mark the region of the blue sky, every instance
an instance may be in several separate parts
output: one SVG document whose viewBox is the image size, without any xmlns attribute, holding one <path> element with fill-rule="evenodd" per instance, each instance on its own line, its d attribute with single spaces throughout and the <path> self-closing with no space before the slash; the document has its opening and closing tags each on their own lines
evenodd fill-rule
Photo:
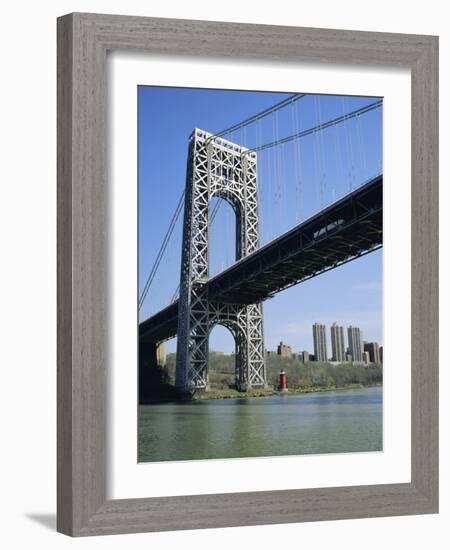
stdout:
<svg viewBox="0 0 450 550">
<path fill-rule="evenodd" d="M 139 286 L 142 290 L 185 184 L 188 137 L 196 126 L 214 134 L 286 98 L 291 94 L 157 87 L 139 87 Z M 381 171 L 382 163 L 382 108 L 366 114 L 303 139 L 258 153 L 258 171 L 260 214 L 260 232 L 262 245 Z M 360 326 L 366 340 L 382 342 L 382 251 L 378 251 L 280 293 L 264 303 L 266 348 L 274 350 L 281 339 L 297 350 L 304 349 L 312 350 L 312 325 L 316 320 L 329 325 L 335 320 L 345 326 L 352 324 Z M 247 147 L 254 147 L 314 126 L 373 102 L 378 98 L 320 95 L 308 95 L 274 115 L 224 138 Z M 179 282 L 180 268 L 182 221 L 181 215 L 160 268 L 140 313 L 141 320 L 156 312 L 170 302 Z M 210 274 L 218 273 L 234 261 L 234 215 L 230 206 L 222 200 L 210 233 Z M 223 327 L 216 327 L 211 333 L 210 348 L 230 353 L 234 347 L 231 334 Z M 168 343 L 169 351 L 175 351 L 175 340 Z"/>
</svg>

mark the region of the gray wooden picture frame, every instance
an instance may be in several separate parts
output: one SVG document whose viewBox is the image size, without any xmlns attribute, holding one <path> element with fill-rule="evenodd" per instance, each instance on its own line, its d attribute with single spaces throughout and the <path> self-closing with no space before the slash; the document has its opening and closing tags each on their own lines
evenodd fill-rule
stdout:
<svg viewBox="0 0 450 550">
<path fill-rule="evenodd" d="M 320 29 L 75 13 L 58 18 L 58 479 L 57 530 L 75 536 L 267 524 L 430 513 L 438 512 L 438 37 L 429 36 Z M 107 500 L 106 407 L 108 328 L 107 270 L 108 260 L 108 189 L 106 149 L 106 53 L 110 50 L 131 50 L 159 54 L 226 57 L 261 60 L 405 67 L 412 71 L 412 238 L 412 395 L 412 478 L 410 483 L 118 500 Z"/>
</svg>

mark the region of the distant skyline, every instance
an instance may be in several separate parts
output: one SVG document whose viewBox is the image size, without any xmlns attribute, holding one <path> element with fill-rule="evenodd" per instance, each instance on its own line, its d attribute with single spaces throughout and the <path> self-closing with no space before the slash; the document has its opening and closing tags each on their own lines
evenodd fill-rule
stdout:
<svg viewBox="0 0 450 550">
<path fill-rule="evenodd" d="M 215 133 L 266 108 L 291 94 L 153 87 L 139 87 L 139 282 L 141 291 L 155 258 L 185 183 L 188 137 L 195 126 Z M 287 146 L 277 153 L 258 154 L 258 172 L 260 191 L 261 238 L 263 243 L 347 192 L 351 187 L 380 172 L 382 163 L 381 113 L 377 110 L 345 127 L 347 123 L 323 133 L 324 137 L 304 141 L 299 159 Z M 281 340 L 296 350 L 313 350 L 312 326 L 316 321 L 327 325 L 327 342 L 331 350 L 330 327 L 334 321 L 345 327 L 355 325 L 361 328 L 365 340 L 382 343 L 382 249 L 365 256 L 284 291 L 263 303 L 265 347 L 274 351 Z M 179 282 L 181 254 L 181 218 L 172 242 L 140 314 L 141 320 L 169 304 Z M 310 95 L 298 102 L 299 128 L 304 129 L 372 102 L 377 98 Z M 211 272 L 215 273 L 232 263 L 234 251 L 234 212 L 225 202 L 211 231 Z M 292 133 L 293 122 L 289 112 L 278 117 L 275 125 L 263 125 L 226 138 L 249 147 Z M 226 328 L 217 326 L 211 332 L 209 349 L 229 353 L 234 349 L 233 338 Z M 303 175 L 300 184 L 293 168 L 300 158 Z M 175 351 L 176 345 L 174 340 L 167 342 L 167 352 Z"/>
</svg>

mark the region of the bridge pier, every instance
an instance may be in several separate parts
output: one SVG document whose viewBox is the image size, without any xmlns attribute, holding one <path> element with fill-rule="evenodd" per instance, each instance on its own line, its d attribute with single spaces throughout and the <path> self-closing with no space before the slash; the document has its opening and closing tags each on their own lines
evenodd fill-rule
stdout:
<svg viewBox="0 0 450 550">
<path fill-rule="evenodd" d="M 145 404 L 157 400 L 161 397 L 160 390 L 163 382 L 161 369 L 166 365 L 166 359 L 164 347 L 164 343 L 139 341 L 139 368 L 138 372 L 139 404 Z"/>
</svg>

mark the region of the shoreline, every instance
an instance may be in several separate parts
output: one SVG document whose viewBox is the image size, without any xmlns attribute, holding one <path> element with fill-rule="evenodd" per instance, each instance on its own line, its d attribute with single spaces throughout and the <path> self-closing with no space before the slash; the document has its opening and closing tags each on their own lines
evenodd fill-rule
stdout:
<svg viewBox="0 0 450 550">
<path fill-rule="evenodd" d="M 138 404 L 141 406 L 166 403 L 205 401 L 232 399 L 244 399 L 261 397 L 282 396 L 297 395 L 313 393 L 321 393 L 335 391 L 343 391 L 353 389 L 358 389 L 376 387 L 382 387 L 383 383 L 376 383 L 374 384 L 350 384 L 338 387 L 332 386 L 316 387 L 294 388 L 283 391 L 272 389 L 250 390 L 247 392 L 240 392 L 232 388 L 214 389 L 200 392 L 187 399 L 174 399 L 173 395 L 149 401 L 149 402 Z"/>
</svg>

